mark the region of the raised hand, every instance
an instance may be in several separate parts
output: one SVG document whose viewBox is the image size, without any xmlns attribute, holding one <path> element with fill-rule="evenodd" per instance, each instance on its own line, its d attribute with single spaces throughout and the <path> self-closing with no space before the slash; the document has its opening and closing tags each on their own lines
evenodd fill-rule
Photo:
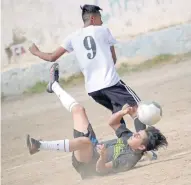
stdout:
<svg viewBox="0 0 191 185">
<path fill-rule="evenodd" d="M 39 48 L 33 43 L 31 47 L 29 47 L 29 51 L 34 55 L 37 55 L 38 51 L 39 53 Z"/>
</svg>

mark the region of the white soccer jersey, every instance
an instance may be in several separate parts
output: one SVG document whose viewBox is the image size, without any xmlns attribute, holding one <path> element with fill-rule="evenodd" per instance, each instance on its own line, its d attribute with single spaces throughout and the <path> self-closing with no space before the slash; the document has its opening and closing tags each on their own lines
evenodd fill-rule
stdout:
<svg viewBox="0 0 191 185">
<path fill-rule="evenodd" d="M 85 79 L 85 88 L 88 93 L 96 91 L 105 88 L 115 85 L 120 79 L 116 71 L 111 52 L 110 47 L 117 43 L 111 34 L 108 28 L 101 26 L 89 26 L 85 28 L 82 28 L 68 36 L 65 40 L 61 47 L 65 48 L 69 52 L 74 51 L 80 67 Z"/>
</svg>

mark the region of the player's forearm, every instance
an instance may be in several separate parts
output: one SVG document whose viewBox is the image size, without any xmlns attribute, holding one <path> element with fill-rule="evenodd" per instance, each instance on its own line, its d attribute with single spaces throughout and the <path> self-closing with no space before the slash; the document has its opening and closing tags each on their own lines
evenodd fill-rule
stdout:
<svg viewBox="0 0 191 185">
<path fill-rule="evenodd" d="M 42 59 L 46 61 L 53 62 L 57 59 L 56 58 L 55 59 L 52 53 L 46 53 L 39 51 L 35 54 L 35 55 Z"/>
<path fill-rule="evenodd" d="M 96 167 L 96 171 L 100 173 L 102 173 L 106 171 L 105 159 L 102 157 L 100 157 L 97 162 Z"/>
<path fill-rule="evenodd" d="M 115 65 L 117 60 L 117 59 L 113 59 L 114 63 Z"/>
<path fill-rule="evenodd" d="M 124 115 L 122 111 L 119 111 L 113 114 L 112 115 L 109 120 L 109 125 L 112 127 L 118 125 L 120 125 L 120 121 Z"/>
<path fill-rule="evenodd" d="M 116 55 L 112 56 L 114 64 L 116 64 L 117 60 Z"/>
</svg>

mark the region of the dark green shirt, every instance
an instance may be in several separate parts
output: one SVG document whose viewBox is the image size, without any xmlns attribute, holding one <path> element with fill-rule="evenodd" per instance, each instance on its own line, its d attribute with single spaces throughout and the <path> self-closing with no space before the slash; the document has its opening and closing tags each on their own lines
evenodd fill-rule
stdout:
<svg viewBox="0 0 191 185">
<path fill-rule="evenodd" d="M 113 165 L 113 171 L 116 172 L 121 171 L 125 171 L 130 169 L 134 167 L 141 158 L 143 154 L 142 151 L 133 151 L 128 144 L 127 141 L 133 134 L 130 130 L 127 129 L 125 125 L 121 125 L 116 131 L 116 136 L 119 138 L 111 140 L 110 140 L 103 142 L 105 145 L 107 149 L 107 161 L 105 162 L 109 162 L 112 161 Z"/>
</svg>

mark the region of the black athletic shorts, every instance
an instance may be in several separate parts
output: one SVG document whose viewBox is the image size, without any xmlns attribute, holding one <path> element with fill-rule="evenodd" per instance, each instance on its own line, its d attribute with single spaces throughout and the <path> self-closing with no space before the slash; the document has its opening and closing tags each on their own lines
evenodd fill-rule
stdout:
<svg viewBox="0 0 191 185">
<path fill-rule="evenodd" d="M 107 88 L 106 88 L 93 92 L 87 94 L 90 96 L 98 103 L 102 105 L 112 111 L 112 113 L 118 112 L 125 104 L 128 104 L 130 106 L 134 106 L 138 104 L 141 100 L 140 99 L 134 91 L 121 80 L 115 85 Z"/>
<path fill-rule="evenodd" d="M 73 134 L 74 138 L 83 137 L 88 137 L 91 141 L 94 147 L 93 148 L 93 153 L 92 160 L 88 163 L 79 162 L 76 158 L 73 151 L 72 158 L 72 164 L 76 171 L 80 174 L 82 179 L 84 179 L 88 177 L 93 176 L 97 174 L 96 171 L 96 163 L 99 157 L 99 155 L 96 150 L 96 145 L 98 142 L 95 134 L 91 125 L 92 124 L 89 124 L 88 128 L 88 132 L 89 133 L 85 134 L 74 129 L 74 133 Z"/>
</svg>

